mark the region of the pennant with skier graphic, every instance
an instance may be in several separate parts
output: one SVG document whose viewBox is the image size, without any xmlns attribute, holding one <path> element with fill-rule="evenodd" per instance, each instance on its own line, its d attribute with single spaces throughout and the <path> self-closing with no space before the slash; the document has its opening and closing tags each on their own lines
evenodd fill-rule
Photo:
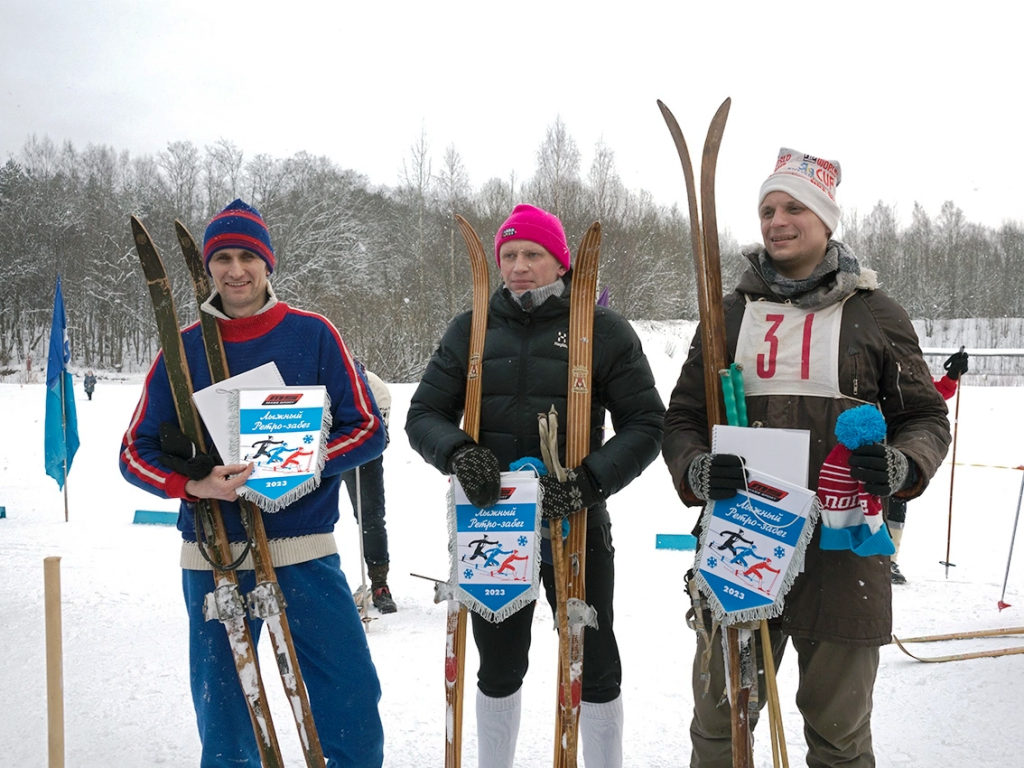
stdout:
<svg viewBox="0 0 1024 768">
<path fill-rule="evenodd" d="M 814 492 L 750 469 L 747 489 L 739 491 L 732 499 L 709 502 L 703 513 L 701 543 L 696 563 L 697 583 L 702 594 L 707 598 L 715 618 L 724 625 L 770 618 L 781 615 L 784 598 L 796 577 L 803 570 L 804 555 L 818 515 L 818 507 Z"/>
<path fill-rule="evenodd" d="M 331 425 L 330 400 L 325 387 L 319 386 L 305 387 L 284 387 L 232 390 L 230 416 L 232 421 L 231 440 L 232 460 L 238 463 L 254 463 L 254 471 L 244 485 L 237 490 L 238 494 L 260 506 L 265 512 L 277 512 L 317 487 L 326 459 L 327 443 Z"/>
<path fill-rule="evenodd" d="M 539 538 L 540 509 L 537 503 L 539 484 L 537 476 L 533 471 L 501 473 L 501 491 L 498 503 L 486 509 L 476 507 L 470 503 L 456 477 L 452 476 L 448 497 L 450 550 L 451 554 L 451 582 L 454 586 L 454 598 L 476 613 L 496 624 L 538 597 L 540 557 Z"/>
</svg>

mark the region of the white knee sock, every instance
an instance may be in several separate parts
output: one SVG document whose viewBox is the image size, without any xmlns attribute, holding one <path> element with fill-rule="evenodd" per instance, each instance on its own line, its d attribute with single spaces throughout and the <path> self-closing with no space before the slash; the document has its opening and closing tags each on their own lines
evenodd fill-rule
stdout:
<svg viewBox="0 0 1024 768">
<path fill-rule="evenodd" d="M 586 768 L 623 768 L 623 708 L 621 695 L 608 703 L 591 703 L 585 701 L 581 703 L 580 726 L 584 763 Z"/>
<path fill-rule="evenodd" d="M 476 702 L 478 742 L 478 768 L 512 768 L 521 718 L 521 689 L 508 697 L 496 698 L 487 696 L 478 689 Z"/>
</svg>

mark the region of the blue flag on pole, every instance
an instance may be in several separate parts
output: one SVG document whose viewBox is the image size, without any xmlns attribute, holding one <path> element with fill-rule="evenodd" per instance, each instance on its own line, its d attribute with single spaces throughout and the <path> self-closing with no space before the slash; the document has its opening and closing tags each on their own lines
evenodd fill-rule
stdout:
<svg viewBox="0 0 1024 768">
<path fill-rule="evenodd" d="M 61 279 L 58 274 L 57 279 L 47 365 L 47 395 L 45 417 L 45 468 L 47 473 L 57 481 L 59 487 L 63 488 L 66 475 L 70 470 L 73 458 L 79 446 L 79 440 L 72 377 L 67 368 L 70 358 L 70 346 L 67 334 L 66 319 L 61 287 Z"/>
</svg>

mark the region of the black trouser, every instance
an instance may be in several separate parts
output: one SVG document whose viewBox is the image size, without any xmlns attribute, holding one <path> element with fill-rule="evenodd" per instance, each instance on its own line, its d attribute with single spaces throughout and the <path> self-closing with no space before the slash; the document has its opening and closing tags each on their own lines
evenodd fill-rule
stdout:
<svg viewBox="0 0 1024 768">
<path fill-rule="evenodd" d="M 887 520 L 892 523 L 898 523 L 901 527 L 905 522 L 907 506 L 907 501 L 890 498 L 888 504 Z"/>
<path fill-rule="evenodd" d="M 586 628 L 584 636 L 584 654 L 582 700 L 594 703 L 606 703 L 620 696 L 621 664 L 613 628 L 614 558 L 610 522 L 587 530 L 585 572 L 586 602 L 597 611 L 598 629 Z M 472 613 L 473 636 L 480 656 L 478 686 L 485 695 L 496 698 L 510 696 L 520 688 L 528 668 L 532 620 L 536 602 L 529 604 L 501 623 L 494 624 Z M 541 575 L 548 601 L 554 613 L 556 605 L 552 566 L 542 562 Z"/>
<path fill-rule="evenodd" d="M 385 498 L 383 472 L 383 459 L 382 455 L 359 467 L 359 483 L 362 508 L 363 546 L 365 562 L 369 565 L 386 565 L 389 561 L 387 535 L 385 525 Z M 341 477 L 346 484 L 354 515 L 358 521 L 356 489 L 356 469 L 343 472 Z"/>
</svg>

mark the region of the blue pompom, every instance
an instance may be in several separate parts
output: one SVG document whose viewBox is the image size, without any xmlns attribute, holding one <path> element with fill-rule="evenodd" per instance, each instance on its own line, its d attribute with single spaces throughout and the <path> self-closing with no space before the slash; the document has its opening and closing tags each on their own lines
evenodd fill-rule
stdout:
<svg viewBox="0 0 1024 768">
<path fill-rule="evenodd" d="M 835 435 L 842 444 L 851 450 L 870 444 L 882 442 L 886 436 L 886 426 L 884 418 L 878 409 L 873 405 L 865 404 L 844 412 L 838 417 L 835 427 Z"/>
<path fill-rule="evenodd" d="M 540 458 L 526 456 L 511 463 L 509 470 L 512 472 L 532 470 L 536 472 L 538 476 L 546 476 L 548 473 L 546 466 Z"/>
</svg>

